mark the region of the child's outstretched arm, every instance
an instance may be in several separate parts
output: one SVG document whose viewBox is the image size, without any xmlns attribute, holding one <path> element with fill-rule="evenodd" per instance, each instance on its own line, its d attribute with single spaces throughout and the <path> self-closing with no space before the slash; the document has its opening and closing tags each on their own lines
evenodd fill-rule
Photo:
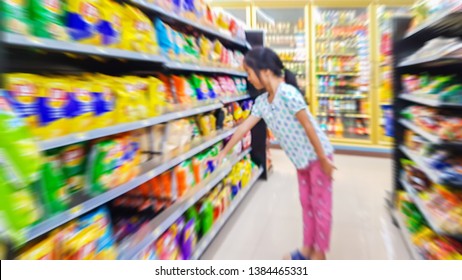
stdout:
<svg viewBox="0 0 462 280">
<path fill-rule="evenodd" d="M 217 159 L 219 164 L 221 163 L 223 159 L 238 142 L 244 137 L 246 133 L 252 129 L 260 120 L 261 118 L 254 116 L 255 115 L 250 115 L 241 125 L 240 124 L 230 140 L 224 148 L 220 153 Z"/>
<path fill-rule="evenodd" d="M 295 115 L 299 121 L 302 125 L 321 163 L 322 168 L 326 175 L 328 175 L 331 179 L 333 176 L 333 172 L 335 167 L 331 161 L 325 153 L 321 143 L 317 134 L 307 114 L 306 110 L 299 110 Z"/>
</svg>

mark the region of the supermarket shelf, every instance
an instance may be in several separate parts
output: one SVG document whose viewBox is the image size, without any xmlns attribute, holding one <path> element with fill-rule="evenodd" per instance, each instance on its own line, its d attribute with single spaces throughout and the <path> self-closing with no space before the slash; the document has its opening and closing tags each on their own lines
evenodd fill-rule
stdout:
<svg viewBox="0 0 462 280">
<path fill-rule="evenodd" d="M 401 145 L 400 150 L 413 161 L 418 165 L 419 169 L 421 169 L 428 177 L 431 180 L 435 183 L 446 186 L 456 188 L 462 188 L 462 185 L 452 184 L 444 181 L 440 179 L 440 174 L 438 171 L 434 170 L 428 166 L 429 165 L 425 162 L 423 157 L 405 147 L 405 146 Z"/>
<path fill-rule="evenodd" d="M 432 214 L 428 211 L 427 207 L 419 196 L 409 183 L 403 178 L 401 178 L 400 182 L 404 188 L 418 208 L 425 218 L 428 223 L 435 233 L 442 235 L 451 236 L 460 239 L 462 238 L 462 234 L 455 234 L 448 233 L 441 229 L 438 222 L 436 220 Z"/>
<path fill-rule="evenodd" d="M 431 180 L 435 183 L 439 183 L 439 177 L 438 173 L 429 167 L 428 165 L 421 156 L 405 147 L 406 146 L 400 145 L 400 150 L 413 161 L 418 165 L 419 169 L 421 169 L 428 177 Z"/>
<path fill-rule="evenodd" d="M 150 3 L 144 0 L 130 0 L 130 2 L 139 7 L 143 9 L 148 10 L 157 14 L 164 18 L 169 20 L 190 26 L 207 34 L 211 35 L 215 37 L 229 42 L 240 47 L 246 48 L 250 48 L 248 43 L 244 40 L 236 38 L 205 25 L 204 25 L 198 20 L 196 21 L 188 19 L 182 16 L 178 15 L 173 12 L 167 11 L 162 8 L 156 4 Z"/>
<path fill-rule="evenodd" d="M 8 33 L 2 33 L 0 38 L 4 41 L 4 43 L 10 46 L 25 48 L 34 48 L 48 51 L 68 53 L 72 53 L 95 56 L 115 58 L 116 59 L 124 59 L 138 61 L 142 61 L 162 64 L 165 63 L 165 59 L 159 55 L 153 55 L 136 52 L 104 47 L 78 43 L 54 40 Z"/>
<path fill-rule="evenodd" d="M 425 138 L 433 144 L 437 145 L 441 145 L 460 148 L 462 147 L 462 142 L 456 141 L 445 141 L 441 139 L 436 135 L 430 133 L 422 129 L 408 120 L 400 119 L 399 121 L 402 125 L 418 134 L 423 137 Z"/>
<path fill-rule="evenodd" d="M 263 168 L 259 168 L 258 173 L 254 174 L 251 181 L 250 181 L 248 186 L 239 192 L 232 202 L 232 204 L 223 216 L 214 225 L 210 232 L 204 236 L 202 238 L 199 242 L 196 247 L 197 248 L 191 258 L 193 260 L 199 260 L 199 259 L 208 247 L 212 242 L 216 236 L 223 227 L 239 205 L 244 199 L 260 177 L 263 172 Z"/>
<path fill-rule="evenodd" d="M 230 161 L 231 164 L 225 164 L 197 186 L 193 188 L 183 197 L 179 199 L 155 218 L 143 229 L 130 238 L 118 248 L 123 253 L 119 257 L 119 259 L 126 260 L 136 259 L 141 252 L 155 241 L 176 221 L 192 206 L 219 183 L 231 171 L 232 167 L 248 154 L 251 152 L 249 148 Z"/>
<path fill-rule="evenodd" d="M 447 30 L 448 26 L 450 26 L 449 22 L 454 22 L 455 18 L 452 16 L 458 17 L 461 13 L 462 8 L 459 4 L 459 6 L 438 15 L 433 15 L 427 19 L 424 23 L 409 31 L 403 39 L 404 40 L 410 39 L 416 36 L 421 36 L 430 37 L 426 39 L 428 40 L 440 35 L 434 31 L 442 31 Z"/>
<path fill-rule="evenodd" d="M 436 99 L 431 99 L 429 98 L 416 96 L 415 94 L 400 94 L 399 98 L 419 104 L 434 107 L 455 108 L 462 108 L 462 104 L 450 103 L 442 102 Z"/>
<path fill-rule="evenodd" d="M 180 62 L 170 61 L 166 63 L 166 67 L 172 70 L 190 71 L 194 72 L 215 73 L 220 73 L 237 76 L 247 77 L 247 73 L 244 71 L 240 71 L 227 68 L 215 67 L 204 66 L 196 64 L 182 63 Z"/>
<path fill-rule="evenodd" d="M 86 132 L 72 134 L 65 136 L 39 142 L 41 150 L 47 150 L 80 142 L 103 137 L 151 126 L 177 119 L 183 118 L 218 109 L 222 107 L 222 104 L 218 103 L 209 105 L 198 107 L 182 111 L 168 113 L 161 116 L 139 121 L 107 127 L 93 130 Z"/>
<path fill-rule="evenodd" d="M 230 97 L 225 97 L 221 99 L 221 102 L 224 104 L 240 101 L 245 100 L 250 98 L 252 97 L 248 94 L 246 94 L 246 95 Z"/>
<path fill-rule="evenodd" d="M 228 137 L 234 133 L 236 129 L 235 128 L 221 133 L 216 136 L 205 140 L 200 144 L 181 155 L 164 162 L 151 161 L 146 163 L 141 166 L 141 175 L 131 181 L 102 194 L 88 200 L 66 211 L 52 217 L 36 225 L 25 230 L 26 242 L 28 242 L 74 219 L 102 205 L 127 192 L 135 188 L 149 180 L 159 175 L 189 158 L 209 147 Z"/>
<path fill-rule="evenodd" d="M 405 224 L 403 214 L 402 214 L 397 210 L 392 210 L 393 215 L 395 219 L 398 223 L 401 233 L 406 245 L 407 246 L 412 258 L 415 260 L 425 260 L 419 252 L 417 247 L 412 243 L 412 237 L 410 233 Z"/>
<path fill-rule="evenodd" d="M 356 98 L 354 99 L 368 98 L 368 95 L 360 94 L 361 95 L 355 94 L 344 94 L 326 93 L 320 93 L 316 95 L 318 96 L 316 97 L 321 98 Z"/>
</svg>

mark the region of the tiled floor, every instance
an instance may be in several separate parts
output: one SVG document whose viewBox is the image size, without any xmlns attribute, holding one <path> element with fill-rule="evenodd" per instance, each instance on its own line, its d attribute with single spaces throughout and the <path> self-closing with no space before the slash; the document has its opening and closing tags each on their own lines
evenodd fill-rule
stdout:
<svg viewBox="0 0 462 280">
<path fill-rule="evenodd" d="M 328 259 L 409 259 L 409 255 L 398 231 L 393 225 L 386 208 L 384 199 L 387 190 L 391 188 L 391 161 L 387 159 L 337 155 L 335 161 L 338 171 L 335 178 L 334 187 L 334 220 L 331 244 L 331 251 L 328 255 Z M 290 162 L 281 150 L 273 150 L 274 171 L 268 182 L 260 181 L 249 194 L 210 246 L 202 258 L 222 260 L 232 259 L 243 260 L 280 260 L 284 254 L 300 246 L 302 239 L 301 209 L 298 196 L 298 188 L 295 170 Z"/>
</svg>

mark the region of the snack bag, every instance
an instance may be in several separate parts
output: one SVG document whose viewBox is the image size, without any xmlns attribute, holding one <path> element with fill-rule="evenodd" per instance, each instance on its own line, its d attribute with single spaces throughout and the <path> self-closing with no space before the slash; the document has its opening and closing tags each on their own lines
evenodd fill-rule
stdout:
<svg viewBox="0 0 462 280">
<path fill-rule="evenodd" d="M 171 28 L 158 18 L 156 18 L 154 23 L 156 32 L 157 34 L 157 41 L 159 42 L 159 46 L 161 50 L 161 54 L 166 57 L 173 58 L 174 58 L 174 41 L 172 37 L 173 34 Z"/>
<path fill-rule="evenodd" d="M 130 43 L 130 50 L 151 54 L 158 54 L 158 46 L 157 42 L 161 40 L 156 40 L 156 31 L 153 25 L 148 17 L 142 12 L 138 9 L 132 6 L 128 5 L 125 8 L 129 25 L 124 35 L 128 36 L 126 42 Z"/>
<path fill-rule="evenodd" d="M 202 101 L 208 99 L 210 95 L 209 90 L 209 89 L 205 80 L 204 77 L 200 76 L 194 74 L 194 75 L 191 76 L 191 82 L 196 93 L 198 102 L 199 101 Z"/>
<path fill-rule="evenodd" d="M 163 114 L 167 106 L 167 102 L 166 89 L 165 84 L 160 80 L 154 77 L 148 77 L 149 89 L 148 98 L 149 102 L 149 106 L 148 110 L 149 116 L 154 117 Z"/>
<path fill-rule="evenodd" d="M 211 56 L 212 50 L 212 43 L 209 39 L 202 35 L 198 40 L 198 43 L 200 52 L 201 62 L 203 62 L 205 64 L 212 64 L 212 54 Z"/>
<path fill-rule="evenodd" d="M 100 44 L 105 46 L 109 46 L 122 48 L 124 47 L 122 43 L 123 36 L 122 34 L 124 27 L 124 8 L 118 3 L 111 0 L 102 0 L 101 21 L 97 27 L 98 32 L 100 35 L 101 40 Z"/>
<path fill-rule="evenodd" d="M 214 86 L 213 79 L 208 77 L 205 77 L 205 82 L 208 89 L 209 95 L 208 93 L 208 98 L 211 99 L 216 99 L 218 96 L 217 92 L 215 92 Z"/>
<path fill-rule="evenodd" d="M 164 74 L 159 74 L 158 77 L 164 84 L 165 88 L 166 98 L 166 100 L 168 104 L 172 104 L 176 103 L 175 97 L 173 93 L 172 87 L 174 87 L 173 83 L 169 76 L 163 75 Z"/>
<path fill-rule="evenodd" d="M 62 2 L 59 0 L 29 0 L 29 10 L 30 18 L 33 23 L 34 30 L 34 35 L 40 37 L 51 39 L 62 40 L 67 40 L 68 37 L 64 23 L 64 13 L 65 13 Z"/>
<path fill-rule="evenodd" d="M 149 90 L 148 80 L 144 78 L 133 76 L 124 77 L 124 84 L 126 89 L 128 93 L 131 98 L 132 105 L 135 109 L 136 117 L 137 120 L 146 119 L 149 115 L 148 110 L 149 110 L 148 106 L 148 102 Z"/>
<path fill-rule="evenodd" d="M 195 226 L 196 222 L 195 219 L 190 219 L 185 225 L 183 228 L 181 235 L 181 250 L 184 259 L 190 259 L 192 255 L 195 250 L 197 242 L 197 235 L 195 231 Z"/>
<path fill-rule="evenodd" d="M 194 173 L 191 160 L 187 160 L 173 169 L 176 175 L 178 196 L 181 197 L 185 194 L 187 190 L 193 187 L 194 187 L 195 183 L 194 177 Z"/>
<path fill-rule="evenodd" d="M 65 177 L 67 181 L 67 188 L 68 186 L 67 194 L 73 194 L 83 190 L 85 182 L 85 176 L 86 154 L 86 148 L 84 143 L 79 143 L 64 147 L 61 151 L 62 165 L 62 169 Z"/>
<path fill-rule="evenodd" d="M 104 6 L 103 0 L 67 0 L 67 5 L 64 6 L 67 10 L 66 19 L 66 25 L 72 40 L 88 44 L 99 45 L 102 41 L 98 29 L 102 21 Z"/>
<path fill-rule="evenodd" d="M 114 125 L 116 122 L 117 117 L 116 114 L 116 94 L 112 87 L 111 81 L 108 79 L 102 80 L 102 81 L 96 78 L 92 82 L 92 89 L 94 109 L 93 110 L 95 116 L 94 123 L 94 128 L 102 128 Z"/>
<path fill-rule="evenodd" d="M 182 16 L 186 18 L 194 21 L 197 20 L 196 7 L 196 1 L 194 0 L 183 0 L 182 3 Z"/>
<path fill-rule="evenodd" d="M 174 87 L 174 91 L 176 95 L 176 99 L 179 103 L 184 104 L 188 104 L 196 100 L 196 94 L 192 86 L 187 79 L 183 76 L 180 76 L 174 75 L 170 78 L 172 79 L 172 83 Z"/>
<path fill-rule="evenodd" d="M 49 213 L 53 214 L 61 212 L 67 209 L 69 202 L 69 194 L 67 189 L 65 175 L 64 177 L 62 166 L 62 162 L 59 155 L 59 150 L 55 149 L 56 150 L 47 151 L 45 158 L 45 162 L 42 167 L 41 178 L 40 182 L 41 192 L 46 208 Z"/>
<path fill-rule="evenodd" d="M 52 260 L 57 259 L 57 256 L 55 256 L 53 251 L 55 246 L 53 237 L 49 237 L 44 240 L 33 246 L 27 249 L 23 252 L 16 258 L 19 260 Z"/>
<path fill-rule="evenodd" d="M 208 80 L 210 81 L 210 85 L 213 91 L 217 97 L 225 97 L 226 95 L 220 83 L 217 78 L 209 78 Z"/>
<path fill-rule="evenodd" d="M 2 0 L 0 3 L 0 11 L 2 14 L 2 19 L 5 23 L 0 26 L 2 31 L 10 32 L 25 35 L 30 35 L 30 22 L 27 14 L 28 4 L 27 0 Z"/>
<path fill-rule="evenodd" d="M 120 179 L 118 176 L 118 169 L 123 163 L 124 150 L 120 142 L 114 139 L 107 139 L 97 143 L 93 146 L 91 151 L 87 169 L 88 170 L 86 179 L 87 185 L 91 187 L 90 192 L 96 194 L 102 193 L 109 189 L 117 186 Z"/>
<path fill-rule="evenodd" d="M 54 138 L 68 134 L 72 127 L 70 119 L 73 115 L 70 109 L 73 108 L 69 106 L 70 100 L 69 96 L 70 88 L 69 82 L 63 79 L 53 78 L 43 78 L 43 87 L 38 99 L 38 114 L 39 118 L 38 129 L 42 139 L 47 139 Z"/>
<path fill-rule="evenodd" d="M 16 74 L 6 74 L 5 77 L 6 88 L 5 97 L 8 102 L 19 116 L 23 118 L 32 133 L 37 134 L 38 119 L 37 114 L 38 106 L 37 102 L 39 94 L 40 81 L 40 77 L 35 75 L 15 73 Z"/>
<path fill-rule="evenodd" d="M 184 55 L 185 53 L 185 62 L 190 63 L 196 63 L 199 61 L 200 53 L 199 48 L 196 41 L 196 38 L 192 36 L 185 36 Z"/>
<path fill-rule="evenodd" d="M 0 195 L 0 214 L 12 238 L 16 240 L 20 240 L 24 237 L 19 231 L 25 227 L 35 223 L 42 215 L 40 207 L 38 206 L 30 189 L 30 186 L 38 181 L 40 174 L 39 172 L 43 161 L 40 155 L 38 147 L 24 123 L 13 111 L 5 99 L 3 92 L 0 90 Z"/>
<path fill-rule="evenodd" d="M 87 81 L 76 79 L 72 81 L 71 90 L 69 93 L 69 105 L 68 114 L 71 119 L 71 127 L 69 132 L 80 132 L 90 130 L 94 128 L 95 114 L 95 106 L 92 91 L 92 84 Z"/>
</svg>

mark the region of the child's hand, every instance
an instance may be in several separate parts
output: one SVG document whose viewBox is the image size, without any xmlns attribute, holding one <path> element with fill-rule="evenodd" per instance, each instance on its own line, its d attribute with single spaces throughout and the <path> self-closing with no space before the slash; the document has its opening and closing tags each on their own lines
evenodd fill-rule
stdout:
<svg viewBox="0 0 462 280">
<path fill-rule="evenodd" d="M 324 173 L 331 179 L 333 179 L 333 174 L 335 169 L 336 170 L 337 169 L 334 165 L 332 161 L 328 158 L 327 157 L 323 159 L 321 159 L 321 166 Z"/>
<path fill-rule="evenodd" d="M 216 162 L 217 166 L 220 166 L 222 163 L 226 155 L 226 154 L 221 151 L 217 157 L 216 158 Z"/>
</svg>

